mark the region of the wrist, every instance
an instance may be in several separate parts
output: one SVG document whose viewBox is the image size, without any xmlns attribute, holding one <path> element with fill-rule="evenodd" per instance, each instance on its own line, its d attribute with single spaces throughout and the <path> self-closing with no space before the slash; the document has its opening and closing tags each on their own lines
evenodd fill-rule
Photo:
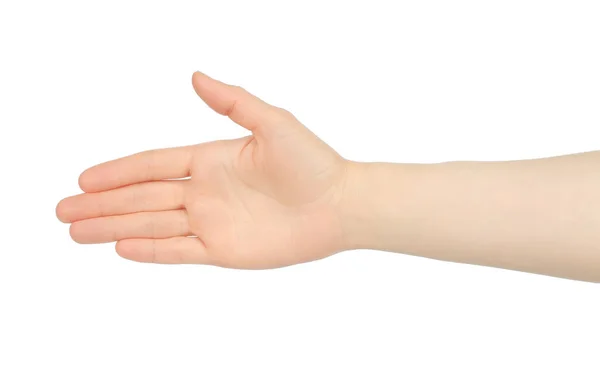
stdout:
<svg viewBox="0 0 600 377">
<path fill-rule="evenodd" d="M 359 249 L 388 249 L 388 242 L 393 242 L 397 232 L 396 221 L 400 212 L 404 210 L 402 201 L 406 199 L 402 192 L 408 179 L 408 170 L 404 164 L 370 163 L 363 163 L 351 161 L 347 161 L 346 174 L 338 209 L 338 215 L 340 220 L 342 237 L 342 246 L 344 250 Z"/>
<path fill-rule="evenodd" d="M 363 223 L 368 215 L 365 211 L 365 205 L 368 200 L 363 200 L 361 196 L 370 194 L 365 192 L 367 186 L 369 171 L 371 164 L 352 161 L 346 161 L 345 176 L 337 209 L 341 230 L 342 250 L 349 250 L 366 248 L 366 234 L 359 224 Z"/>
</svg>

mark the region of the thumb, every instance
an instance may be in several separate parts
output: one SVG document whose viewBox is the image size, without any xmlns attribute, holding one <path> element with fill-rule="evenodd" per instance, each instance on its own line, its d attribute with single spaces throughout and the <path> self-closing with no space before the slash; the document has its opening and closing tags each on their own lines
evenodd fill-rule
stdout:
<svg viewBox="0 0 600 377">
<path fill-rule="evenodd" d="M 195 91 L 202 100 L 211 108 L 219 114 L 227 116 L 233 121 L 243 127 L 255 133 L 260 133 L 267 132 L 277 125 L 280 126 L 285 120 L 289 120 L 292 115 L 285 110 L 271 105 L 263 101 L 257 97 L 249 93 L 241 87 L 229 85 L 214 79 L 200 72 L 195 72 L 192 77 L 192 83 Z"/>
</svg>

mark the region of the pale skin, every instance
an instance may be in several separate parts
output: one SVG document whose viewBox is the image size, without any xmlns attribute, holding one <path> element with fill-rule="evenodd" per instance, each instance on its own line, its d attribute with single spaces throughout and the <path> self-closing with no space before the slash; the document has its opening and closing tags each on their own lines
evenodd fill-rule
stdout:
<svg viewBox="0 0 600 377">
<path fill-rule="evenodd" d="M 71 223 L 70 235 L 78 243 L 115 243 L 119 256 L 138 262 L 207 264 L 231 268 L 248 269 L 276 268 L 320 259 L 345 250 L 362 249 L 393 251 L 449 261 L 490 266 L 593 282 L 600 282 L 600 153 L 595 152 L 533 160 L 498 162 L 454 162 L 435 164 L 360 163 L 344 159 L 303 125 L 289 112 L 266 103 L 239 87 L 227 85 L 196 71 L 192 79 L 194 90 L 211 108 L 248 130 L 252 134 L 245 138 L 143 152 L 92 167 L 81 174 L 79 184 L 84 193 L 64 199 L 57 206 L 57 216 L 62 222 Z"/>
</svg>

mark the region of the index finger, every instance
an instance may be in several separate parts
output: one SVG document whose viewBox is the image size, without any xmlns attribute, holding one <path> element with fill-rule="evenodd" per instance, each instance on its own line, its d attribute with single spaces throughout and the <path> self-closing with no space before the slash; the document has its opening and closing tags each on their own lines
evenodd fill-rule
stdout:
<svg viewBox="0 0 600 377">
<path fill-rule="evenodd" d="M 145 151 L 97 165 L 86 170 L 79 176 L 79 185 L 84 192 L 98 192 L 138 183 L 167 179 L 184 178 L 189 176 L 192 160 L 193 146 L 161 149 Z"/>
</svg>

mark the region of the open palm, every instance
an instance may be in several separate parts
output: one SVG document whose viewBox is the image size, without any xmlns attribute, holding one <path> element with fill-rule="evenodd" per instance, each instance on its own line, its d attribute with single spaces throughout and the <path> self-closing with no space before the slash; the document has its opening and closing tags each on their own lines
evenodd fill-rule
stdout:
<svg viewBox="0 0 600 377">
<path fill-rule="evenodd" d="M 87 170 L 80 176 L 80 185 L 84 193 L 61 201 L 57 208 L 57 215 L 62 221 L 71 223 L 71 236 L 76 242 L 86 243 L 117 242 L 116 249 L 121 256 L 135 261 L 165 263 L 203 263 L 238 268 L 270 268 L 319 259 L 341 250 L 343 245 L 338 213 L 338 206 L 346 177 L 346 162 L 287 111 L 267 104 L 240 88 L 224 84 L 200 73 L 195 73 L 192 80 L 196 92 L 212 109 L 251 131 L 253 135 L 240 139 L 219 141 L 184 147 L 148 151 L 98 165 Z"/>
</svg>

